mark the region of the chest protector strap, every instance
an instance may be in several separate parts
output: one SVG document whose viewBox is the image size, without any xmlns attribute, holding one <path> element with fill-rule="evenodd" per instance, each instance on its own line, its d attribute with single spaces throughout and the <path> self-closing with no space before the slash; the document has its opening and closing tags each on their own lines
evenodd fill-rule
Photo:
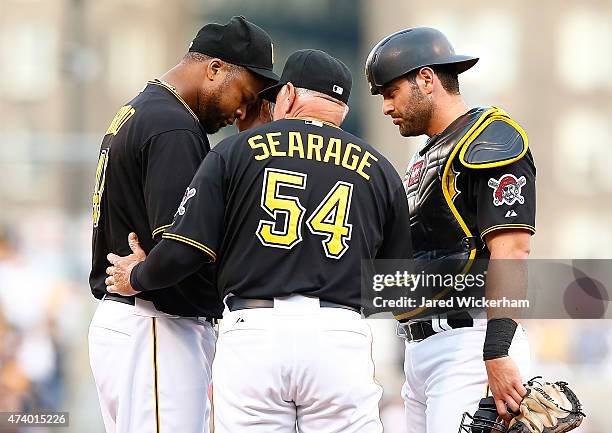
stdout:
<svg viewBox="0 0 612 433">
<path fill-rule="evenodd" d="M 459 161 L 468 168 L 479 169 L 498 167 L 510 164 L 522 158 L 528 150 L 528 141 L 524 130 L 501 109 L 496 107 L 492 107 L 485 111 L 481 116 L 458 141 L 446 162 L 442 176 L 442 189 L 446 202 L 462 229 L 467 239 L 474 237 L 454 204 L 452 197 L 453 179 L 449 175 L 453 161 L 459 153 Z M 474 245 L 470 250 L 468 262 L 463 272 L 467 272 L 476 254 L 476 246 Z"/>
</svg>

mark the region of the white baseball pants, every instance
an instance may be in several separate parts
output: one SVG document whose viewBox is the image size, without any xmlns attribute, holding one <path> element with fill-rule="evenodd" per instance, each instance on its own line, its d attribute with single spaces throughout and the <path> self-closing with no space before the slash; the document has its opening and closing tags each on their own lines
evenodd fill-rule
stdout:
<svg viewBox="0 0 612 433">
<path fill-rule="evenodd" d="M 211 366 L 214 355 L 215 333 L 210 323 L 198 318 L 188 318 L 168 315 L 155 309 L 152 303 L 137 299 L 135 307 L 111 300 L 101 300 L 89 328 L 89 348 L 90 362 L 98 393 L 106 433 L 209 433 L 210 402 L 207 395 L 211 379 Z"/>
<path fill-rule="evenodd" d="M 220 327 L 216 355 L 213 366 L 214 394 L 214 417 L 215 433 L 295 433 L 297 429 L 301 433 L 382 433 L 378 404 L 382 395 L 382 389 L 375 381 L 371 350 L 372 338 L 370 327 L 356 312 L 339 308 L 320 308 L 318 299 L 296 295 L 276 300 L 274 308 L 247 309 L 226 313 Z"/>
<path fill-rule="evenodd" d="M 453 329 L 441 332 L 419 342 L 406 342 L 404 367 L 406 379 L 401 393 L 405 404 L 406 433 L 453 433 L 457 431 L 464 412 L 469 412 L 472 416 L 477 409 L 480 399 L 485 396 L 487 384 L 487 375 L 482 353 L 486 330 L 486 321 L 473 327 Z M 518 325 L 509 353 L 518 366 L 524 381 L 529 379 L 530 352 L 528 342 L 523 327 Z"/>
</svg>

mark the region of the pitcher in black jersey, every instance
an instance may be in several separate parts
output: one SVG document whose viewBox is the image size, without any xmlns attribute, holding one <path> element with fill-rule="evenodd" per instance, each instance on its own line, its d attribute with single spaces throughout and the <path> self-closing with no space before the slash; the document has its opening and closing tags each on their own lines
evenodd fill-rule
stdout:
<svg viewBox="0 0 612 433">
<path fill-rule="evenodd" d="M 296 427 L 305 432 L 383 432 L 377 407 L 383 390 L 374 382 L 370 329 L 360 316 L 360 259 L 411 257 L 407 202 L 400 178 L 389 162 L 373 147 L 339 127 L 347 113 L 352 80 L 348 69 L 342 62 L 319 50 L 300 50 L 288 57 L 280 83 L 262 92 L 264 97 L 275 101 L 274 122 L 227 138 L 208 154 L 182 199 L 173 224 L 145 261 L 134 266 L 135 257 L 109 256 L 115 266 L 109 269 L 109 290 L 125 293 L 148 292 L 175 283 L 209 261 L 218 263 L 217 287 L 231 312 L 223 317 L 213 371 L 215 387 L 215 427 L 217 432 L 296 432 Z"/>
<path fill-rule="evenodd" d="M 162 431 L 197 433 L 208 432 L 210 404 L 207 398 L 216 336 L 210 323 L 221 316 L 223 305 L 214 287 L 214 268 L 205 267 L 168 285 L 168 290 L 143 293 L 131 298 L 108 293 L 104 282 L 109 264 L 106 257 L 109 252 L 130 253 L 127 236 L 131 230 L 137 234 L 145 251 L 150 251 L 171 224 L 182 194 L 210 149 L 207 134 L 236 121 L 242 129 L 258 121 L 256 108 L 258 91 L 279 79 L 272 71 L 272 46 L 270 38 L 263 30 L 241 17 L 235 17 L 227 25 L 209 24 L 200 30 L 181 63 L 158 79 L 149 81 L 141 93 L 120 109 L 108 129 L 101 146 L 93 198 L 93 258 L 90 282 L 93 295 L 101 300 L 92 322 L 89 335 L 90 358 L 107 433 L 154 433 Z"/>
<path fill-rule="evenodd" d="M 397 125 L 402 136 L 428 135 L 429 139 L 411 159 L 404 182 L 409 203 L 413 249 L 417 258 L 457 263 L 462 262 L 458 272 L 467 273 L 477 260 L 486 267 L 486 297 L 497 300 L 511 287 L 523 291 L 525 282 L 521 274 L 509 273 L 509 259 L 526 259 L 530 252 L 530 239 L 535 230 L 535 167 L 524 130 L 502 110 L 495 107 L 468 108 L 460 95 L 458 75 L 475 65 L 479 58 L 457 54 L 444 35 L 433 28 L 411 28 L 387 36 L 373 48 L 366 62 L 366 73 L 372 94 L 383 96 L 382 111 Z M 528 373 L 529 347 L 522 328 L 510 317 L 497 315 L 502 311 L 471 310 L 432 316 L 422 309 L 417 308 L 395 315 L 406 335 L 406 383 L 403 390 L 406 412 L 406 431 L 410 433 L 446 433 L 456 431 L 464 412 L 475 412 L 481 397 L 491 391 L 499 414 L 507 419 L 509 411 L 516 411 L 526 391 L 522 383 Z"/>
</svg>

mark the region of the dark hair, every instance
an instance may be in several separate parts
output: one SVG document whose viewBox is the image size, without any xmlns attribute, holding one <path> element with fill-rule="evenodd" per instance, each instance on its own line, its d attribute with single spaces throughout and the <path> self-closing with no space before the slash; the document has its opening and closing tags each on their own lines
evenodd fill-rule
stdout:
<svg viewBox="0 0 612 433">
<path fill-rule="evenodd" d="M 443 66 L 432 66 L 431 68 L 440 81 L 443 87 L 447 93 L 456 95 L 460 95 L 460 90 L 459 86 L 458 75 L 452 67 L 441 65 Z M 413 83 L 416 83 L 416 77 L 420 69 L 412 71 L 405 75 L 405 78 Z"/>
<path fill-rule="evenodd" d="M 185 63 L 194 62 L 205 62 L 213 59 L 213 57 L 197 52 L 187 52 L 183 57 L 182 61 Z M 232 63 L 224 61 L 225 64 L 230 72 L 230 76 L 234 77 L 236 75 L 244 69 L 242 66 L 236 65 Z"/>
<path fill-rule="evenodd" d="M 435 66 L 432 68 L 434 72 L 438 77 L 444 89 L 450 94 L 459 95 L 460 93 L 459 83 L 458 79 L 458 75 L 453 67 L 443 66 Z"/>
<path fill-rule="evenodd" d="M 182 61 L 186 63 L 189 62 L 204 62 L 209 60 L 213 58 L 211 57 L 206 55 L 198 52 L 187 52 L 183 57 Z"/>
</svg>

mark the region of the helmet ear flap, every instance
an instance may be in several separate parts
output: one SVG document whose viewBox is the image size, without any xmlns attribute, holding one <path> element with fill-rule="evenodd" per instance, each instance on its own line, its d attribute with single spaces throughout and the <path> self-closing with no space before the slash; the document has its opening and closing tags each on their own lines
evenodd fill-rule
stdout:
<svg viewBox="0 0 612 433">
<path fill-rule="evenodd" d="M 473 416 L 466 412 L 463 416 L 460 425 L 458 433 L 505 433 L 507 430 L 503 422 L 498 420 L 499 418 L 494 399 L 491 395 L 480 400 L 478 409 Z M 467 424 L 466 422 L 467 417 L 471 423 Z"/>
</svg>

